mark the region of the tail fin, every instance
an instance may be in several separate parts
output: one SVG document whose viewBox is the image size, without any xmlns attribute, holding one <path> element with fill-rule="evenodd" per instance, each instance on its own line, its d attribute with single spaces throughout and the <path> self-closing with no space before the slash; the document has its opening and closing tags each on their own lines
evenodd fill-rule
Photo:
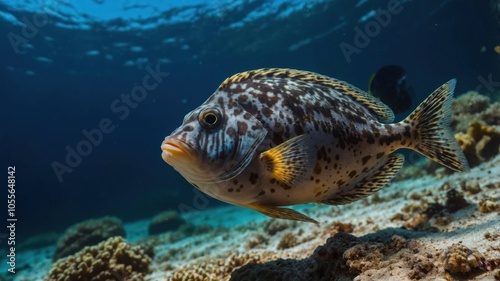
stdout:
<svg viewBox="0 0 500 281">
<path fill-rule="evenodd" d="M 450 128 L 451 109 L 451 105 L 456 83 L 456 79 L 452 79 L 438 88 L 417 107 L 403 122 L 412 125 L 413 131 L 417 139 L 415 146 L 413 147 L 416 151 L 448 168 L 458 171 L 468 171 L 469 167 L 466 159 Z"/>
</svg>

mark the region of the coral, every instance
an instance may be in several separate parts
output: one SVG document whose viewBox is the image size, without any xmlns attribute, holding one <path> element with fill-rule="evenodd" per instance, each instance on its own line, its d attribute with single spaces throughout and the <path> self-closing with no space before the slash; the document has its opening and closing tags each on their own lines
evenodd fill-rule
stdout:
<svg viewBox="0 0 500 281">
<path fill-rule="evenodd" d="M 384 240 L 384 243 L 364 242 L 358 238 L 344 232 L 341 232 L 328 239 L 325 244 L 316 248 L 313 254 L 309 257 L 301 260 L 291 259 L 280 259 L 262 263 L 246 265 L 235 271 L 231 276 L 231 281 L 256 280 L 274 280 L 278 281 L 285 280 L 313 280 L 318 281 L 341 280 L 352 280 L 358 273 L 368 270 L 385 266 L 399 261 L 398 258 L 389 259 L 410 245 L 407 239 L 397 235 L 393 235 L 391 239 L 387 241 L 385 235 L 374 238 Z M 428 263 L 421 267 L 429 268 Z"/>
<path fill-rule="evenodd" d="M 488 161 L 500 153 L 500 128 L 497 126 L 491 126 L 481 121 L 474 121 L 469 123 L 469 128 L 467 134 L 461 133 L 456 134 L 455 137 L 459 143 L 471 167 L 477 166 L 482 162 Z"/>
<path fill-rule="evenodd" d="M 100 281 L 123 280 L 130 280 L 139 281 L 144 280 L 144 274 L 148 273 L 151 260 L 139 247 L 129 246 L 122 237 L 113 237 L 94 246 L 87 247 L 75 254 L 59 260 L 54 264 L 50 272 L 44 279 L 46 281 L 68 281 L 85 280 Z"/>
<path fill-rule="evenodd" d="M 371 245 L 366 243 L 366 244 L 357 245 L 349 249 L 344 253 L 343 257 L 346 261 L 346 265 L 355 273 L 359 273 L 371 268 L 374 263 L 380 263 L 384 257 L 380 250 L 382 245 Z"/>
<path fill-rule="evenodd" d="M 265 256 L 253 253 L 239 254 L 241 253 L 235 253 L 226 258 L 212 258 L 208 260 L 193 263 L 176 270 L 171 276 L 167 277 L 166 281 L 199 281 L 222 280 L 227 280 L 232 272 L 243 265 L 267 260 Z M 268 258 L 274 258 L 270 255 L 267 255 Z"/>
<path fill-rule="evenodd" d="M 452 213 L 457 211 L 468 206 L 468 204 L 464 197 L 462 193 L 460 193 L 454 189 L 452 189 L 448 191 L 447 192 L 446 194 L 447 198 L 445 203 L 445 207 L 448 212 Z"/>
<path fill-rule="evenodd" d="M 336 221 L 327 226 L 323 229 L 323 234 L 329 236 L 329 237 L 334 235 L 339 232 L 341 232 L 352 233 L 354 230 L 354 225 L 350 223 L 344 223 Z"/>
<path fill-rule="evenodd" d="M 98 219 L 93 219 L 84 221 L 74 225 L 67 229 L 64 235 L 59 239 L 53 258 L 54 261 L 61 258 L 68 256 L 77 252 L 84 248 L 86 246 L 92 246 L 111 237 L 118 236 L 127 236 L 120 220 L 115 217 L 107 217 L 109 216 Z"/>
<path fill-rule="evenodd" d="M 351 280 L 355 276 L 348 272 L 342 262 L 342 255 L 345 250 L 361 242 L 357 237 L 341 232 L 336 235 L 328 239 L 325 245 L 317 247 L 312 256 L 301 260 L 291 259 L 278 259 L 267 262 L 261 261 L 257 264 L 248 264 L 238 269 L 232 273 L 230 281 L 257 280 L 275 281 L 290 280 L 313 280 L 317 281 L 340 280 L 344 278 Z"/>
<path fill-rule="evenodd" d="M 268 222 L 265 227 L 265 231 L 271 236 L 279 232 L 288 228 L 289 226 L 288 222 L 281 220 L 277 220 L 273 219 Z"/>
<path fill-rule="evenodd" d="M 299 244 L 299 241 L 296 235 L 291 232 L 286 232 L 288 233 L 283 234 L 281 238 L 277 247 L 277 249 L 286 249 L 291 248 Z"/>
<path fill-rule="evenodd" d="M 493 114 L 496 112 L 491 110 L 492 106 L 490 98 L 473 91 L 470 91 L 466 93 L 459 96 L 453 101 L 452 106 L 452 113 L 451 124 L 453 131 L 457 132 L 461 132 L 465 133 L 467 130 L 469 122 L 476 120 L 483 120 L 485 116 L 481 116 L 487 112 L 487 116 L 491 116 L 492 112 Z M 487 123 L 490 124 L 495 124 L 493 123 Z"/>
<path fill-rule="evenodd" d="M 469 91 L 461 95 L 454 100 L 452 104 L 452 112 L 456 115 L 473 114 L 481 112 L 485 110 L 489 107 L 490 102 L 490 98 L 486 96 L 482 95 L 477 92 L 473 91 Z"/>
<path fill-rule="evenodd" d="M 483 213 L 489 213 L 493 212 L 500 211 L 500 205 L 498 202 L 491 198 L 486 198 L 482 200 L 481 200 L 479 204 L 479 211 Z"/>
<path fill-rule="evenodd" d="M 483 271 L 487 269 L 485 264 L 485 260 L 484 256 L 480 254 L 477 250 L 472 250 L 462 245 L 454 244 L 449 247 L 445 253 L 445 269 L 452 275 L 461 275 L 475 271 Z"/>
<path fill-rule="evenodd" d="M 413 258 L 411 264 L 412 262 L 411 270 L 408 275 L 411 279 L 414 279 L 418 280 L 426 277 L 429 272 L 431 272 L 434 267 L 434 264 L 432 260 L 433 256 L 432 254 L 428 253 L 427 254 L 423 254 Z"/>
<path fill-rule="evenodd" d="M 248 238 L 248 239 L 246 247 L 248 249 L 252 249 L 260 245 L 269 243 L 269 239 L 260 234 L 255 234 Z"/>
<path fill-rule="evenodd" d="M 155 216 L 152 220 L 149 226 L 148 230 L 150 235 L 158 234 L 169 231 L 176 230 L 187 222 L 182 218 L 178 212 L 174 211 L 165 211 Z"/>
</svg>

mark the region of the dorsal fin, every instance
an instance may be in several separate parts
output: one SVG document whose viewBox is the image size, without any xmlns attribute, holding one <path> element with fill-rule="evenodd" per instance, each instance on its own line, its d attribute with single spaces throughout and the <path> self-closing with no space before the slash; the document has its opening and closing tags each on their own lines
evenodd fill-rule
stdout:
<svg viewBox="0 0 500 281">
<path fill-rule="evenodd" d="M 391 109 L 376 98 L 353 86 L 346 82 L 315 73 L 311 72 L 284 68 L 264 68 L 262 69 L 252 70 L 236 74 L 226 79 L 219 87 L 219 89 L 223 89 L 227 87 L 231 84 L 238 83 L 245 80 L 250 79 L 268 78 L 272 77 L 296 79 L 308 82 L 316 83 L 328 87 L 332 88 L 338 92 L 349 97 L 362 104 L 368 109 L 377 117 L 380 122 L 389 123 L 394 120 L 394 114 Z"/>
</svg>

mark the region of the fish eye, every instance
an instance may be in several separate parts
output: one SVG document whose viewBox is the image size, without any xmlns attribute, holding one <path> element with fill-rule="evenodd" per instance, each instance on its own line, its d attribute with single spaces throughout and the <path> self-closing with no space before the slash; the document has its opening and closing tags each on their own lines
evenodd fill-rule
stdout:
<svg viewBox="0 0 500 281">
<path fill-rule="evenodd" d="M 211 108 L 213 109 L 208 109 L 204 111 L 202 111 L 199 115 L 199 121 L 202 127 L 209 129 L 210 128 L 214 128 L 220 124 L 222 117 L 221 119 L 221 114 L 219 110 L 215 109 Z"/>
</svg>

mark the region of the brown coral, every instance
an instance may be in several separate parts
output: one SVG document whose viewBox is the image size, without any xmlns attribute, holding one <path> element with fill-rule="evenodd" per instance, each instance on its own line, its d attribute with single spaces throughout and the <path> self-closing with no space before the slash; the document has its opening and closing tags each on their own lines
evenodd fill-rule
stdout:
<svg viewBox="0 0 500 281">
<path fill-rule="evenodd" d="M 214 258 L 204 261 L 195 262 L 194 264 L 190 264 L 176 270 L 171 276 L 167 277 L 166 281 L 183 281 L 187 280 L 194 281 L 223 280 L 227 280 L 232 272 L 238 268 L 244 265 L 255 263 L 265 260 L 264 255 L 261 255 L 253 253 L 239 254 L 241 253 L 235 253 L 226 258 Z M 267 255 L 268 258 L 274 258 L 270 255 Z"/>
<path fill-rule="evenodd" d="M 479 204 L 479 211 L 483 213 L 489 213 L 493 212 L 500 211 L 500 204 L 493 199 L 491 198 L 486 198 L 482 200 L 481 200 Z"/>
<path fill-rule="evenodd" d="M 497 126 L 490 126 L 481 121 L 474 121 L 469 124 L 469 128 L 467 134 L 461 133 L 456 134 L 455 137 L 459 143 L 471 167 L 476 166 L 483 162 L 490 160 L 500 152 L 500 128 Z"/>
<path fill-rule="evenodd" d="M 118 236 L 126 236 L 121 220 L 115 217 L 111 217 L 107 216 L 99 219 L 93 219 L 84 221 L 74 225 L 67 229 L 64 235 L 59 240 L 53 258 L 54 261 L 60 258 L 66 257 L 79 251 L 85 247 L 95 245 L 111 237 Z"/>
<path fill-rule="evenodd" d="M 479 271 L 486 270 L 485 261 L 484 256 L 480 254 L 477 250 L 472 250 L 462 245 L 454 244 L 448 248 L 445 254 L 445 269 L 452 275 L 461 275 L 473 272 L 474 271 Z"/>
<path fill-rule="evenodd" d="M 297 236 L 291 232 L 286 232 L 288 233 L 283 234 L 281 238 L 277 247 L 279 249 L 286 249 L 291 248 L 299 244 L 299 242 Z"/>
<path fill-rule="evenodd" d="M 413 258 L 412 262 L 411 271 L 409 272 L 408 277 L 412 278 L 417 280 L 426 277 L 429 272 L 431 272 L 434 267 L 434 264 L 432 260 L 433 256 L 432 254 L 428 253 L 427 254 L 423 254 L 414 258 Z"/>
<path fill-rule="evenodd" d="M 101 281 L 120 280 L 130 280 L 139 281 L 144 280 L 144 274 L 148 272 L 151 259 L 138 247 L 131 246 L 125 242 L 122 237 L 113 237 L 94 246 L 85 248 L 81 251 L 75 254 L 59 260 L 54 264 L 51 270 L 44 280 L 47 281 L 62 281 L 85 280 Z"/>
</svg>

